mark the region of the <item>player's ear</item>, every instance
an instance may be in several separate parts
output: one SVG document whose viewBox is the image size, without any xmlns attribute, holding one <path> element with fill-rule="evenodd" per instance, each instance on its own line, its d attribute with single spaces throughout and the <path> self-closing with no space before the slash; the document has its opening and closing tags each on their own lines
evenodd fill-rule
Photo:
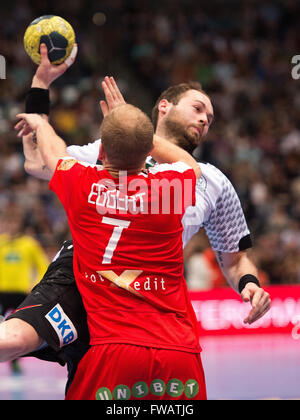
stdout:
<svg viewBox="0 0 300 420">
<path fill-rule="evenodd" d="M 100 142 L 99 151 L 98 159 L 103 162 L 105 158 L 105 154 L 102 143 L 101 144 Z"/>
<path fill-rule="evenodd" d="M 172 105 L 167 99 L 163 99 L 159 102 L 158 107 L 159 114 L 163 116 L 167 114 Z"/>
</svg>

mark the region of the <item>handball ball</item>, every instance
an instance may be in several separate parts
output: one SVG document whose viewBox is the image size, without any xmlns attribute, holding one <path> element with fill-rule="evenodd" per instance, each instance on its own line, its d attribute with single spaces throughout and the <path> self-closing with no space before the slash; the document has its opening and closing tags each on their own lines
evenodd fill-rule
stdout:
<svg viewBox="0 0 300 420">
<path fill-rule="evenodd" d="M 31 22 L 24 35 L 24 46 L 27 53 L 35 63 L 39 65 L 41 61 L 40 46 L 43 42 L 47 45 L 49 61 L 53 64 L 62 64 L 71 53 L 75 40 L 75 34 L 71 25 L 64 19 L 58 16 L 52 15 L 44 15 Z"/>
</svg>

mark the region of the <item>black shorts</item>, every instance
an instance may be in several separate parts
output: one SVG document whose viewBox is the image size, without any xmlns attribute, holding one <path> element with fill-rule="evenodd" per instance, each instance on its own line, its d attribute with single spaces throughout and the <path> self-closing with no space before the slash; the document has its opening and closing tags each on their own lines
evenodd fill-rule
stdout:
<svg viewBox="0 0 300 420">
<path fill-rule="evenodd" d="M 62 248 L 57 257 L 50 265 L 42 280 L 33 288 L 31 292 L 19 306 L 7 319 L 17 318 L 26 322 L 32 326 L 43 340 L 47 343 L 46 347 L 36 351 L 27 355 L 37 357 L 43 360 L 55 361 L 63 365 L 68 362 L 68 368 L 70 374 L 70 367 L 77 365 L 89 347 L 89 335 L 87 323 L 87 317 L 85 309 L 75 281 L 73 270 L 73 248 L 72 241 L 65 241 Z"/>
</svg>

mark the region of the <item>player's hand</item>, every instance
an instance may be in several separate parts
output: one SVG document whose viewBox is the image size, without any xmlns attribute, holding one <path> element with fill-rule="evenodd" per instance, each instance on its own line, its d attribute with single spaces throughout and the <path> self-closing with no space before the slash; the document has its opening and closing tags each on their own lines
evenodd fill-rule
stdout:
<svg viewBox="0 0 300 420">
<path fill-rule="evenodd" d="M 241 297 L 244 302 L 251 302 L 252 309 L 250 311 L 247 318 L 245 318 L 244 323 L 251 324 L 256 321 L 260 318 L 270 309 L 271 303 L 270 297 L 268 293 L 254 283 L 247 283 L 245 287 L 241 293 Z"/>
<path fill-rule="evenodd" d="M 30 114 L 22 113 L 17 115 L 17 119 L 22 119 L 14 127 L 18 132 L 17 136 L 20 137 L 25 136 L 37 130 L 39 126 L 45 122 L 41 115 L 37 114 Z"/>
<path fill-rule="evenodd" d="M 100 103 L 100 107 L 104 118 L 110 112 L 118 106 L 119 106 L 126 103 L 113 77 L 109 77 L 107 75 L 102 83 L 102 87 L 105 95 L 105 100 L 101 100 Z"/>
<path fill-rule="evenodd" d="M 33 79 L 31 87 L 36 87 L 46 89 L 48 89 L 52 82 L 62 75 L 74 62 L 77 54 L 78 48 L 77 44 L 75 43 L 71 52 L 69 56 L 62 64 L 58 65 L 52 65 L 48 57 L 48 52 L 46 44 L 42 43 L 40 47 L 41 62 L 37 69 Z"/>
</svg>

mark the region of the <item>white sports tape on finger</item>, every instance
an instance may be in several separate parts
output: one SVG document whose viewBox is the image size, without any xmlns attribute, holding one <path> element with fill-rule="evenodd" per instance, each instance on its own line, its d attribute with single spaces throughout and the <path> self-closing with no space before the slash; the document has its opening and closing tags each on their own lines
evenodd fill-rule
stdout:
<svg viewBox="0 0 300 420">
<path fill-rule="evenodd" d="M 74 63 L 78 50 L 78 45 L 75 43 L 69 56 L 65 61 L 65 65 L 66 63 L 67 67 L 69 67 Z"/>
</svg>

